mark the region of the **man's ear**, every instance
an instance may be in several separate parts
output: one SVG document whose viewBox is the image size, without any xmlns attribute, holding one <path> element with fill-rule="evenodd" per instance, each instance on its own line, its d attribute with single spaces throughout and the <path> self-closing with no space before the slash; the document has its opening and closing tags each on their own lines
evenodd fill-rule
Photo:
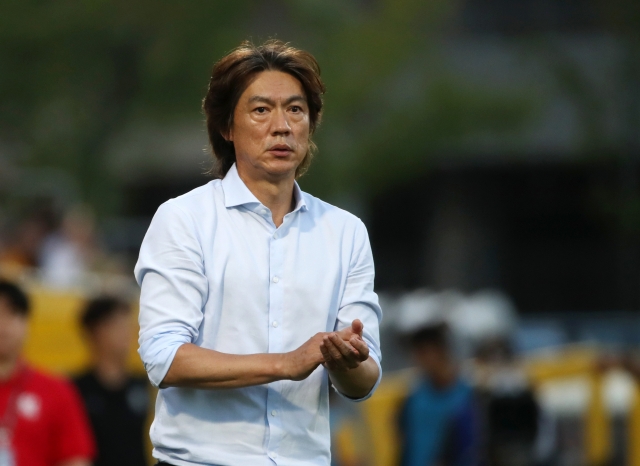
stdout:
<svg viewBox="0 0 640 466">
<path fill-rule="evenodd" d="M 228 131 L 224 132 L 221 133 L 222 137 L 228 142 L 233 142 L 233 131 L 231 127 Z"/>
</svg>

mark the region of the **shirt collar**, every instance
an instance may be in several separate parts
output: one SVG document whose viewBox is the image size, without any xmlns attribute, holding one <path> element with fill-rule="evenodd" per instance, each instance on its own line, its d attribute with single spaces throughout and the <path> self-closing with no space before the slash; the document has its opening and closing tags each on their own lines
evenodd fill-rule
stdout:
<svg viewBox="0 0 640 466">
<path fill-rule="evenodd" d="M 251 204 L 262 205 L 242 180 L 239 176 L 235 162 L 222 180 L 222 184 L 224 195 L 224 201 L 227 208 Z M 302 210 L 308 210 L 303 194 L 297 182 L 294 181 L 294 185 L 293 192 L 296 205 L 293 211 Z"/>
</svg>

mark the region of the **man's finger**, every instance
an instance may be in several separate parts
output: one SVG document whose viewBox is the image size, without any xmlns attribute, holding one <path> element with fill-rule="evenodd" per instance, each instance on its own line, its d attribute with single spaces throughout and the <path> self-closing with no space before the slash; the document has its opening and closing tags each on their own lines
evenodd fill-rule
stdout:
<svg viewBox="0 0 640 466">
<path fill-rule="evenodd" d="M 323 342 L 320 346 L 320 350 L 323 356 L 325 363 L 329 364 L 330 363 L 334 360 L 333 359 L 326 346 Z"/>
<path fill-rule="evenodd" d="M 357 367 L 360 363 L 357 356 L 350 350 L 348 345 L 346 350 L 344 350 L 347 355 L 343 354 L 340 347 L 335 342 L 328 338 L 325 345 L 329 352 L 331 360 L 330 361 L 331 366 L 330 369 L 332 370 L 345 371 Z M 333 337 L 338 342 L 343 343 L 339 337 L 335 336 Z"/>
<path fill-rule="evenodd" d="M 324 338 L 323 342 L 329 353 L 330 357 L 334 360 L 340 360 L 342 359 L 342 355 L 338 349 L 333 343 L 330 339 L 328 335 L 327 337 Z"/>
<path fill-rule="evenodd" d="M 328 345 L 322 344 L 320 348 L 324 358 L 325 362 L 323 363 L 324 367 L 330 370 L 338 371 L 347 369 L 346 362 L 344 359 L 335 359 L 332 354 L 329 348 L 332 345 L 330 341 Z"/>
<path fill-rule="evenodd" d="M 365 361 L 369 356 L 369 348 L 366 342 L 359 338 L 354 337 L 350 341 L 351 345 L 358 351 L 359 355 L 359 361 Z"/>
<path fill-rule="evenodd" d="M 358 361 L 360 356 L 359 352 L 348 342 L 343 340 L 337 335 L 329 335 L 330 340 L 337 348 L 340 352 L 344 359 L 353 362 Z"/>
<path fill-rule="evenodd" d="M 353 330 L 351 326 L 350 326 L 335 332 L 336 333 L 344 340 L 347 341 L 353 336 Z"/>
</svg>

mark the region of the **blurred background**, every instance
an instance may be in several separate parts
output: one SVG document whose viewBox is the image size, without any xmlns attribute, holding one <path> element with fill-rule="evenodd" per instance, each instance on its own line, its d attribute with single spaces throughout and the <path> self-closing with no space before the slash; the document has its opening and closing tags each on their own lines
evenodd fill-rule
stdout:
<svg viewBox="0 0 640 466">
<path fill-rule="evenodd" d="M 385 378 L 377 396 L 356 407 L 335 401 L 335 464 L 362 465 L 411 464 L 404 453 L 410 436 L 398 420 L 416 388 L 431 376 L 416 350 L 435 342 L 449 353 L 455 371 L 478 397 L 483 464 L 640 464 L 640 394 L 635 350 L 640 347 L 640 3 L 632 0 L 394 0 L 135 1 L 0 1 L 0 273 L 25 285 L 36 299 L 27 356 L 54 371 L 73 373 L 86 362 L 75 319 L 82 299 L 106 292 L 137 301 L 132 271 L 143 236 L 158 205 L 206 182 L 210 158 L 201 106 L 213 62 L 247 38 L 258 42 L 274 36 L 315 54 L 327 87 L 324 120 L 315 138 L 320 150 L 308 174 L 299 181 L 303 190 L 359 215 L 368 227 L 376 265 L 376 284 L 386 312 L 382 330 Z M 444 326 L 447 338 L 416 337 L 414 330 Z M 492 451 L 491 443 L 516 445 L 506 453 Z M 492 434 L 501 430 L 512 433 L 510 440 Z M 435 464 L 459 464 L 442 458 Z M 516 413 L 502 420 L 496 413 Z"/>
</svg>

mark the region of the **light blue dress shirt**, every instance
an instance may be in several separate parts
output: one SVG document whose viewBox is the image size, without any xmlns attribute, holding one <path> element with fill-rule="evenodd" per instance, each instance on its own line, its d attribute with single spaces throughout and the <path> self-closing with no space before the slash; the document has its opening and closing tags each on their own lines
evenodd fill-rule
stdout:
<svg viewBox="0 0 640 466">
<path fill-rule="evenodd" d="M 380 366 L 379 324 L 382 313 L 373 289 L 374 267 L 366 227 L 357 217 L 301 191 L 295 183 L 295 209 L 284 217 L 282 225 L 276 229 L 269 209 L 262 205 L 241 180 L 234 165 L 223 180 L 216 180 L 159 206 L 142 244 L 134 275 L 141 286 L 139 352 L 152 384 L 159 386 L 166 374 L 178 349 L 184 342 L 230 354 L 281 353 L 293 351 L 318 332 L 344 329 L 356 318 L 364 322 L 364 338 L 376 363 Z M 164 388 L 158 393 L 151 435 L 155 457 L 179 466 L 204 465 L 328 465 L 330 461 L 328 374 L 321 365 L 305 381 L 283 381 L 237 389 Z"/>
</svg>

